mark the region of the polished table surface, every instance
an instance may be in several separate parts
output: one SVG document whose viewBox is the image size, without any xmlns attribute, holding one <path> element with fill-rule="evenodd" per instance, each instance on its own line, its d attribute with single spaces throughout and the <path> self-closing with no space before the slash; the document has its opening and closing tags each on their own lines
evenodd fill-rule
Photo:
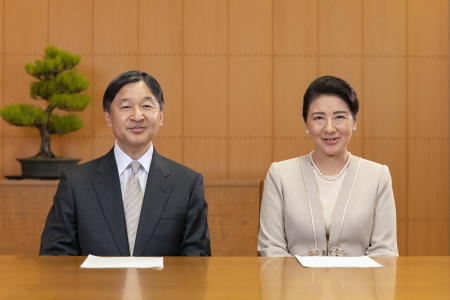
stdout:
<svg viewBox="0 0 450 300">
<path fill-rule="evenodd" d="M 0 299 L 450 299 L 450 257 L 406 257 L 392 258 L 386 257 L 374 258 L 385 267 L 360 269 L 354 268 L 327 268 L 317 269 L 301 267 L 294 258 L 230 257 L 213 257 L 209 258 L 191 257 L 164 257 L 164 269 L 81 269 L 80 265 L 86 257 L 0 256 Z"/>
</svg>

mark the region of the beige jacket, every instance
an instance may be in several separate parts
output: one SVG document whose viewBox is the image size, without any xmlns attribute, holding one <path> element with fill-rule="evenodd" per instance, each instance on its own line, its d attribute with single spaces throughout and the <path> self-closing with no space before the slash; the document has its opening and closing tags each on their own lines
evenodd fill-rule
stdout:
<svg viewBox="0 0 450 300">
<path fill-rule="evenodd" d="M 328 245 L 327 244 L 323 214 L 317 186 L 313 172 L 313 167 L 307 155 L 299 157 L 272 163 L 265 180 L 260 217 L 260 228 L 258 240 L 258 252 L 263 256 L 311 255 L 313 250 L 321 252 L 333 249 L 340 249 L 344 251 L 350 256 L 359 256 L 368 255 L 372 256 L 385 255 L 398 256 L 396 233 L 396 213 L 390 174 L 387 167 L 352 155 L 333 214 Z"/>
</svg>

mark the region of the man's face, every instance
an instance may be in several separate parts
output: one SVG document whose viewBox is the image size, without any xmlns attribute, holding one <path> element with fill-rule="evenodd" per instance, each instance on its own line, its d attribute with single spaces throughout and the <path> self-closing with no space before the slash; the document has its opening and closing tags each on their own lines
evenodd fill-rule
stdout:
<svg viewBox="0 0 450 300">
<path fill-rule="evenodd" d="M 132 158 L 136 159 L 146 152 L 152 144 L 152 140 L 156 136 L 163 121 L 163 114 L 158 102 L 144 81 L 138 81 L 140 82 L 130 83 L 123 86 L 116 95 L 110 106 L 110 112 L 105 112 L 105 118 L 108 125 L 113 131 L 120 148 Z"/>
</svg>

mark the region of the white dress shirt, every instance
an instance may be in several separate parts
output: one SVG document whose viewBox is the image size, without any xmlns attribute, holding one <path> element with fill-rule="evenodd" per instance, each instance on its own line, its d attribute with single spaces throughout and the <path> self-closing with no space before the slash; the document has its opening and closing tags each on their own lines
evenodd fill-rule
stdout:
<svg viewBox="0 0 450 300">
<path fill-rule="evenodd" d="M 129 164 L 134 160 L 126 154 L 120 147 L 116 141 L 114 148 L 114 153 L 118 170 L 120 181 L 122 195 L 124 195 L 129 176 L 131 175 L 131 168 L 128 168 Z M 141 165 L 138 174 L 139 182 L 143 193 L 145 193 L 145 189 L 152 159 L 154 149 L 153 145 L 137 160 Z"/>
</svg>

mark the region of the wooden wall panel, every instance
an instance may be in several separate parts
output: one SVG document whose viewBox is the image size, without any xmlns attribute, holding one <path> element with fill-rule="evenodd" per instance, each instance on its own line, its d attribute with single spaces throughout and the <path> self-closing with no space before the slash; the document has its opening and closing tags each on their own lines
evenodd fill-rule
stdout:
<svg viewBox="0 0 450 300">
<path fill-rule="evenodd" d="M 184 14 L 183 1 L 177 0 L 138 0 L 138 6 L 139 34 L 138 36 L 139 50 L 142 56 L 153 55 L 161 56 L 170 55 L 182 55 L 184 44 Z M 151 73 L 151 70 L 147 70 Z"/>
<path fill-rule="evenodd" d="M 406 68 L 406 58 L 393 59 L 373 58 L 364 62 L 364 79 L 366 83 L 362 100 L 366 112 L 365 117 L 361 119 L 364 137 L 363 144 L 364 156 L 369 159 L 389 166 L 393 181 L 394 193 L 396 201 L 398 225 L 399 241 L 399 249 L 401 254 L 406 254 L 405 241 L 406 243 L 405 220 L 407 216 L 407 177 L 403 175 L 407 172 L 407 111 L 407 92 L 405 68 Z"/>
<path fill-rule="evenodd" d="M 28 53 L 42 53 L 42 49 L 48 44 L 48 0 L 40 1 L 18 0 L 16 1 L 5 1 L 4 22 L 4 34 L 5 50 L 7 54 Z"/>
<path fill-rule="evenodd" d="M 361 54 L 362 18 L 362 2 L 359 0 L 345 0 L 338 3 L 332 0 L 325 0 L 323 1 L 318 1 L 318 47 L 321 54 L 345 55 L 345 56 Z"/>
<path fill-rule="evenodd" d="M 409 132 L 412 137 L 441 137 L 448 136 L 448 124 L 449 126 L 448 111 L 449 103 L 448 98 L 449 94 L 448 79 L 448 58 L 437 59 L 424 57 L 422 58 L 410 58 L 408 64 L 409 73 L 408 80 L 409 113 L 408 124 Z"/>
<path fill-rule="evenodd" d="M 430 140 L 423 138 L 424 139 L 412 140 L 409 144 L 409 179 L 408 218 L 408 234 L 407 241 L 408 255 L 448 255 L 449 234 L 446 231 L 449 226 L 449 211 L 448 196 L 448 185 L 449 181 L 448 172 L 448 167 L 449 163 L 448 156 L 448 141 Z M 432 163 L 426 157 L 436 157 L 440 162 Z"/>
<path fill-rule="evenodd" d="M 227 58 L 219 57 L 194 56 L 185 58 L 185 73 L 184 122 L 184 136 L 185 142 L 184 155 L 184 163 L 205 174 L 209 174 L 209 179 L 227 179 L 228 149 L 227 138 L 228 128 L 227 75 Z"/>
<path fill-rule="evenodd" d="M 209 179 L 227 179 L 228 149 L 227 137 L 228 133 L 228 60 L 226 56 L 228 51 L 227 3 L 223 1 L 211 1 L 202 0 L 189 2 L 189 5 L 185 5 L 185 27 L 184 43 L 185 47 L 184 70 L 184 113 L 183 117 L 184 139 L 184 163 L 204 174 L 209 174 Z"/>
<path fill-rule="evenodd" d="M 48 11 L 49 15 L 48 22 L 49 23 L 48 40 L 49 44 L 56 45 L 64 49 L 70 49 L 72 51 L 89 57 L 92 51 L 93 35 L 93 0 L 81 0 L 77 1 L 67 0 L 48 0 Z"/>
<path fill-rule="evenodd" d="M 192 0 L 184 4 L 184 48 L 187 55 L 197 55 L 218 56 L 225 57 L 228 49 L 228 8 L 227 1 L 217 0 Z"/>
<path fill-rule="evenodd" d="M 392 176 L 397 213 L 397 226 L 398 244 L 400 255 L 407 255 L 407 176 L 403 175 L 407 173 L 407 82 L 406 34 L 406 16 L 405 1 L 363 1 L 363 81 L 364 85 L 363 92 L 360 96 L 362 107 L 366 113 L 361 120 L 363 139 L 363 150 L 364 156 L 371 160 L 388 165 Z"/>
<path fill-rule="evenodd" d="M 408 50 L 410 55 L 408 62 L 408 93 L 409 97 L 408 122 L 408 132 L 410 137 L 408 163 L 409 192 L 408 215 L 408 254 L 412 255 L 423 254 L 448 254 L 449 244 L 449 232 L 443 233 L 441 228 L 449 228 L 449 192 L 448 185 L 450 181 L 449 174 L 449 95 L 449 62 L 448 58 L 449 50 L 449 6 L 448 1 L 433 1 L 427 4 L 420 1 L 408 1 Z M 430 160 L 426 157 L 435 159 Z"/>
<path fill-rule="evenodd" d="M 208 202 L 208 221 L 210 229 L 213 256 L 252 256 L 256 255 L 257 238 L 259 227 L 259 182 L 216 183 L 212 182 L 206 186 L 205 195 Z"/>
<path fill-rule="evenodd" d="M 137 5 L 137 1 L 131 1 L 124 5 L 123 2 L 116 0 L 111 1 L 103 0 L 98 1 L 94 1 L 94 24 L 93 29 L 94 43 L 93 47 L 95 58 L 93 65 L 93 73 L 96 83 L 93 87 L 93 96 L 95 100 L 93 104 L 97 103 L 101 105 L 104 91 L 109 81 L 123 71 L 137 68 L 138 32 Z M 93 136 L 94 137 L 93 150 L 94 156 L 98 156 L 111 148 L 110 129 L 107 128 L 104 121 L 104 112 L 100 109 L 93 109 Z"/>
<path fill-rule="evenodd" d="M 0 188 L 1 193 L 0 202 L 1 219 L 0 226 L 0 254 L 19 254 L 38 255 L 39 252 L 40 238 L 46 217 L 50 208 L 53 195 L 55 191 L 56 183 L 48 182 L 31 181 L 24 185 L 22 182 L 12 181 L 8 182 L 0 181 Z"/>
<path fill-rule="evenodd" d="M 408 50 L 410 55 L 431 55 L 448 56 L 449 52 L 449 25 L 449 2 L 445 0 L 434 0 L 429 2 L 425 2 L 420 0 L 407 0 L 408 18 Z"/>
<path fill-rule="evenodd" d="M 99 55 L 136 55 L 138 43 L 138 29 L 137 7 L 138 0 L 127 1 L 126 6 L 121 0 L 96 0 L 94 3 L 94 51 Z"/>
<path fill-rule="evenodd" d="M 407 77 L 405 73 L 407 60 L 404 57 L 399 59 L 381 58 L 374 57 L 373 59 L 368 59 L 364 61 L 364 92 L 360 97 L 361 102 L 360 105 L 363 106 L 366 113 L 364 117 L 357 121 L 357 128 L 361 126 L 365 136 L 370 137 L 388 137 L 405 139 L 407 132 Z"/>
<path fill-rule="evenodd" d="M 448 200 L 449 196 L 448 185 L 450 181 L 448 169 L 449 164 L 448 157 L 448 147 L 449 141 L 448 130 L 449 126 L 448 117 L 445 113 L 449 111 L 449 95 L 448 86 L 444 86 L 448 80 L 448 60 L 439 60 L 419 58 L 409 60 L 409 100 L 410 100 L 408 129 L 410 133 L 410 139 L 408 151 L 409 179 L 408 215 L 409 219 L 408 240 L 411 255 L 422 253 L 430 254 L 436 251 L 442 254 L 448 250 L 448 234 L 432 239 L 431 232 L 440 232 L 442 228 L 449 228 L 449 217 Z M 421 233 L 428 238 L 425 244 L 416 236 Z M 430 99 L 434 100 L 430 106 Z"/>
<path fill-rule="evenodd" d="M 362 2 L 363 8 L 363 38 L 364 58 L 370 58 L 374 56 L 389 57 L 393 56 L 397 59 L 399 55 L 406 55 L 406 27 L 407 19 L 406 2 L 409 0 L 398 0 L 394 1 L 386 0 L 381 0 L 375 1 L 365 0 Z"/>
<path fill-rule="evenodd" d="M 274 24 L 274 34 L 273 85 L 273 105 L 272 109 L 273 121 L 273 150 L 272 161 L 278 161 L 297 156 L 310 151 L 312 146 L 306 136 L 304 122 L 302 118 L 302 104 L 304 92 L 309 84 L 317 75 L 317 39 L 318 35 L 317 28 L 317 3 L 310 1 L 291 1 L 284 0 L 273 2 Z"/>
<path fill-rule="evenodd" d="M 229 48 L 230 54 L 271 54 L 273 45 L 272 44 L 272 0 L 250 0 L 246 1 L 234 0 L 229 0 L 228 9 L 229 13 L 228 18 L 229 26 Z"/>
<path fill-rule="evenodd" d="M 179 161 L 183 160 L 183 97 L 183 58 L 180 56 L 145 56 L 140 58 L 140 68 L 143 70 L 152 70 L 148 72 L 157 79 L 163 90 L 165 102 L 163 113 L 163 125 L 160 129 L 159 136 L 155 142 L 155 146 L 159 152 L 164 153 L 168 156 Z"/>
<path fill-rule="evenodd" d="M 306 128 L 302 116 L 302 105 L 304 92 L 312 80 L 310 79 L 316 77 L 317 69 L 316 59 L 304 57 L 285 57 L 281 56 L 274 59 L 273 100 L 273 134 L 274 138 L 273 143 L 273 160 L 278 161 L 297 156 L 310 151 L 312 145 L 307 137 L 305 132 Z"/>
<path fill-rule="evenodd" d="M 4 62 L 5 58 L 4 51 L 4 22 L 0 22 L 0 49 L 1 53 L 0 58 L 0 107 L 3 107 L 4 91 Z M 4 144 L 3 138 L 0 138 L 0 177 L 3 173 L 4 175 L 3 154 L 3 142 Z M 0 0 L 0 14 L 2 21 L 4 18 L 4 0 Z M 3 132 L 4 122 L 0 122 L 0 134 Z"/>
<path fill-rule="evenodd" d="M 172 159 L 182 162 L 184 161 L 183 123 L 184 87 L 184 56 L 184 12 L 183 1 L 175 0 L 167 1 L 163 0 L 141 1 L 139 3 L 139 69 L 147 71 L 158 80 L 163 90 L 165 101 L 164 116 L 163 125 L 160 131 L 159 137 L 155 140 L 155 145 L 158 152 Z"/>
<path fill-rule="evenodd" d="M 272 159 L 272 116 L 271 112 L 272 108 L 272 59 L 261 57 L 232 57 L 230 60 L 229 80 L 231 89 L 229 91 L 229 133 L 230 137 L 229 144 L 229 173 L 231 179 L 247 179 L 258 178 L 261 174 L 267 170 L 268 165 Z"/>
<path fill-rule="evenodd" d="M 35 60 L 40 58 L 41 52 L 34 55 L 27 54 L 23 52 L 9 52 L 5 49 L 6 53 L 3 66 L 4 70 L 4 74 L 8 74 L 4 78 L 3 104 L 8 105 L 18 103 L 23 103 L 41 105 L 45 104 L 41 101 L 36 101 L 30 98 L 30 85 L 34 78 L 26 73 L 25 69 L 25 65 L 29 63 L 33 63 Z M 22 128 L 12 127 L 7 131 L 11 134 L 18 135 L 24 134 Z M 5 41 L 5 48 L 7 47 L 7 43 Z"/>
<path fill-rule="evenodd" d="M 274 51 L 276 55 L 287 55 L 312 57 L 311 56 L 317 54 L 318 36 L 317 2 L 306 0 L 275 0 L 273 3 L 273 14 L 274 20 L 273 27 Z"/>
<path fill-rule="evenodd" d="M 251 179 L 260 177 L 266 170 L 272 158 L 272 144 L 271 140 L 272 132 L 272 79 L 273 75 L 272 64 L 272 2 L 267 0 L 261 1 L 235 1 L 229 1 L 229 49 L 230 53 L 229 64 L 229 133 L 230 137 L 229 146 L 229 178 L 234 179 Z"/>
<path fill-rule="evenodd" d="M 145 56 L 140 58 L 140 68 L 149 72 L 158 80 L 163 90 L 165 101 L 165 105 L 163 113 L 163 125 L 160 129 L 159 137 L 156 138 L 155 145 L 157 151 L 171 158 L 181 162 L 184 160 L 183 143 L 183 64 L 183 57 L 178 55 L 174 56 L 167 56 Z"/>
<path fill-rule="evenodd" d="M 0 50 L 0 105 L 15 103 L 38 103 L 29 98 L 29 85 L 32 79 L 24 70 L 24 65 L 42 57 L 45 45 L 52 44 L 82 55 L 82 62 L 78 68 L 90 81 L 91 104 L 80 116 L 86 124 L 80 131 L 61 137 L 54 137 L 53 150 L 61 156 L 80 157 L 85 161 L 104 154 L 114 144 L 114 136 L 105 123 L 101 103 L 105 87 L 118 73 L 135 68 L 144 70 L 155 76 L 161 84 L 165 95 L 164 124 L 155 144 L 160 153 L 203 172 L 207 183 L 217 179 L 224 180 L 240 179 L 259 181 L 264 178 L 270 163 L 309 152 L 313 147 L 305 135 L 301 112 L 302 98 L 307 85 L 319 75 L 331 74 L 343 77 L 354 87 L 361 100 L 361 110 L 356 131 L 350 146 L 351 153 L 388 165 L 393 179 L 397 207 L 400 254 L 449 254 L 449 115 L 449 3 L 445 0 L 422 1 L 418 0 L 381 1 L 353 0 L 337 1 L 279 0 L 248 1 L 228 0 L 134 0 L 130 1 L 88 0 L 0 0 Z M 35 129 L 13 127 L 2 121 L 0 127 L 0 175 L 19 174 L 19 165 L 14 158 L 36 154 L 38 146 L 38 135 Z M 254 204 L 255 194 L 241 190 L 237 192 L 230 187 L 233 196 Z M 246 212 L 239 217 L 254 218 Z M 227 235 L 224 226 L 220 234 Z"/>
<path fill-rule="evenodd" d="M 318 1 L 318 50 L 319 54 L 318 61 L 318 71 L 319 75 L 332 75 L 340 77 L 349 82 L 359 96 L 362 92 L 362 82 L 361 78 L 362 66 L 362 3 L 358 0 L 350 0 L 340 1 L 338 6 L 333 0 Z M 355 155 L 362 155 L 362 149 L 361 130 L 357 130 L 353 135 L 353 139 L 350 145 L 350 151 Z M 361 111 L 359 116 L 363 117 L 363 111 Z"/>
<path fill-rule="evenodd" d="M 52 137 L 52 149 L 53 153 L 57 156 L 62 156 L 69 158 L 75 158 L 80 159 L 79 163 L 83 163 L 91 160 L 93 156 L 92 147 L 91 135 L 84 135 L 72 133 L 67 135 L 61 136 L 55 135 L 57 136 Z M 39 141 L 36 141 L 37 145 L 39 145 Z"/>
</svg>

